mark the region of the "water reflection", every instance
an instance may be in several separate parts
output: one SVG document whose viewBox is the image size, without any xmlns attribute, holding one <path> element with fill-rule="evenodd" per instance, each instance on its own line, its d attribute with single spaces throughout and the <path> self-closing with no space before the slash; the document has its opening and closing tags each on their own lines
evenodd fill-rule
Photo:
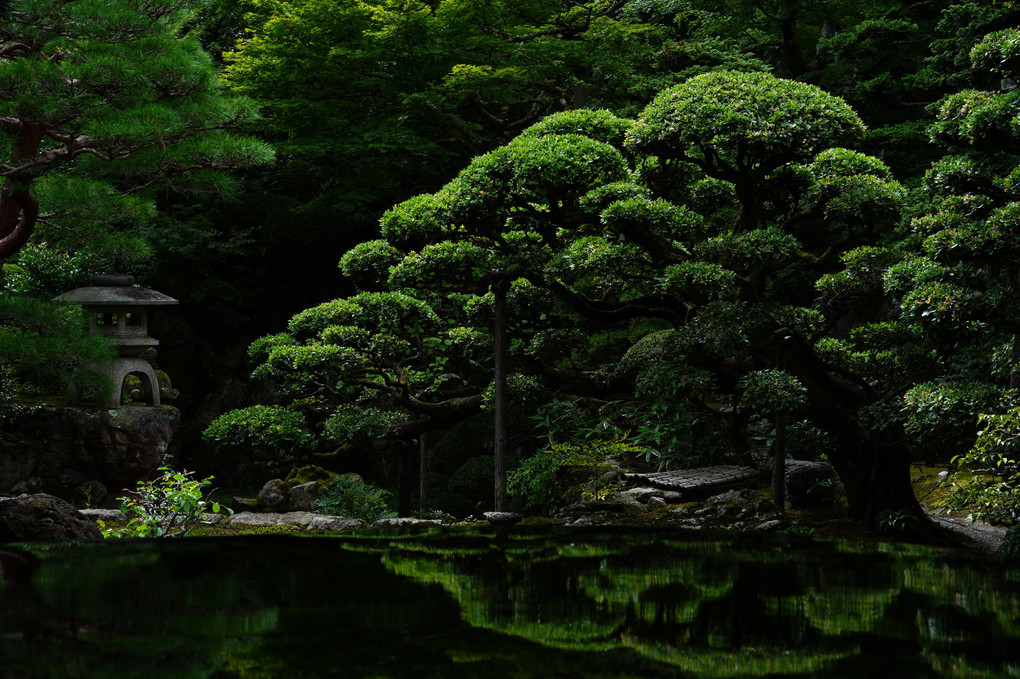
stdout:
<svg viewBox="0 0 1020 679">
<path fill-rule="evenodd" d="M 787 675 L 862 676 L 870 672 L 911 676 L 1003 677 L 1020 675 L 1017 573 L 986 557 L 915 547 L 823 545 L 793 552 L 784 541 L 749 543 L 701 542 L 622 534 L 594 536 L 582 543 L 520 541 L 487 549 L 391 544 L 382 554 L 388 569 L 421 582 L 439 584 L 458 601 L 464 620 L 473 626 L 498 631 L 556 648 L 590 651 L 626 648 L 647 659 L 704 677 Z"/>
<path fill-rule="evenodd" d="M 617 533 L 522 535 L 503 541 L 477 535 L 338 539 L 274 538 L 135 541 L 0 548 L 0 677 L 329 677 L 663 677 L 822 676 L 987 677 L 1020 676 L 1020 572 L 983 555 L 907 547 L 824 544 L 795 548 L 784 542 L 700 541 L 672 533 Z"/>
</svg>

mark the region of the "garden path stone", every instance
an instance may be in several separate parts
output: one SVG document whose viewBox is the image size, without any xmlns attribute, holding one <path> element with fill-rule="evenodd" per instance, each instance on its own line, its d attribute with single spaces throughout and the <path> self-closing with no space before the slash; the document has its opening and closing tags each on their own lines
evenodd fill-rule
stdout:
<svg viewBox="0 0 1020 679">
<path fill-rule="evenodd" d="M 318 515 L 310 512 L 266 513 L 242 512 L 231 516 L 227 522 L 231 525 L 267 526 L 290 525 L 304 527 L 308 526 Z"/>
</svg>

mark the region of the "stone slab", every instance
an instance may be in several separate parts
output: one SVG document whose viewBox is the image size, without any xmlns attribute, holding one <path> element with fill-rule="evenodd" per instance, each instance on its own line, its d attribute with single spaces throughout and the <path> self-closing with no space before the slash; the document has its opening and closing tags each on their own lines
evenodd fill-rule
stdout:
<svg viewBox="0 0 1020 679">
<path fill-rule="evenodd" d="M 622 476 L 628 484 L 647 486 L 679 494 L 676 500 L 689 501 L 709 496 L 730 489 L 754 485 L 760 480 L 760 472 L 750 467 L 735 465 L 719 465 L 715 466 L 686 470 L 646 473 L 627 473 Z"/>
<path fill-rule="evenodd" d="M 280 525 L 307 526 L 318 516 L 310 512 L 268 513 L 242 512 L 234 515 L 229 519 L 229 524 L 253 526 L 273 526 Z"/>
</svg>

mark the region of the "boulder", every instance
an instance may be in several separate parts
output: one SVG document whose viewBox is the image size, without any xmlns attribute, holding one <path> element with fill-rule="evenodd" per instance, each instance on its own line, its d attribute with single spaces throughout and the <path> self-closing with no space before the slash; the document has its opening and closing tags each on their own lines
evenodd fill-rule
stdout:
<svg viewBox="0 0 1020 679">
<path fill-rule="evenodd" d="M 816 506 L 830 499 L 834 495 L 836 487 L 834 471 L 830 464 L 823 462 L 796 460 L 787 460 L 785 466 L 786 494 L 787 505 L 791 508 L 795 508 Z"/>
<path fill-rule="evenodd" d="M 11 425 L 9 440 L 0 443 L 0 492 L 21 492 L 41 490 L 83 506 L 109 506 L 122 489 L 133 488 L 138 480 L 149 478 L 165 463 L 167 448 L 180 420 L 180 412 L 173 407 L 124 406 L 114 409 L 89 407 L 43 406 L 17 418 Z"/>
<path fill-rule="evenodd" d="M 336 473 L 311 465 L 292 469 L 285 479 L 273 479 L 266 483 L 258 493 L 256 511 L 273 512 L 311 512 L 315 510 L 317 501 L 326 485 L 338 476 Z"/>
<path fill-rule="evenodd" d="M 71 504 L 54 496 L 43 494 L 25 495 L 14 498 L 0 498 L 0 543 L 11 542 L 57 540 L 102 539 L 102 533 L 96 524 L 77 511 Z"/>
<path fill-rule="evenodd" d="M 290 488 L 282 479 L 272 479 L 266 483 L 257 495 L 258 511 L 271 512 L 279 512 L 288 511 L 284 508 L 288 501 Z"/>
</svg>

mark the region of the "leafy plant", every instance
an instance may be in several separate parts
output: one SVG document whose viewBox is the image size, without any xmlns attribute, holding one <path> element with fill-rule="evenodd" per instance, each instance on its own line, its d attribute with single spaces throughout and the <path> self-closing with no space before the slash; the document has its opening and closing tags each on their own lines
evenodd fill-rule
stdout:
<svg viewBox="0 0 1020 679">
<path fill-rule="evenodd" d="M 999 548 L 998 552 L 1002 558 L 1013 560 L 1020 558 L 1020 527 L 1013 526 L 1007 531 Z"/>
<path fill-rule="evenodd" d="M 387 518 L 394 518 L 397 514 L 390 510 L 387 501 L 389 496 L 388 492 L 365 482 L 357 474 L 346 474 L 335 478 L 325 486 L 317 501 L 315 512 L 319 514 L 332 515 L 360 519 L 369 522 Z"/>
<path fill-rule="evenodd" d="M 984 425 L 973 447 L 966 454 L 955 457 L 952 461 L 960 467 L 953 477 L 953 490 L 945 502 L 952 509 L 972 509 L 973 517 L 994 522 L 1015 523 L 1020 516 L 1020 475 L 1018 466 L 1017 443 L 1020 438 L 1020 407 L 1015 407 L 1002 414 L 984 414 L 979 416 L 979 423 Z M 960 478 L 961 472 L 986 475 L 972 477 L 969 483 Z"/>
<path fill-rule="evenodd" d="M 644 454 L 644 450 L 617 438 L 610 440 L 593 439 L 563 444 L 551 444 L 524 461 L 519 467 L 508 474 L 507 485 L 508 491 L 522 500 L 524 511 L 535 514 L 548 514 L 560 504 L 564 498 L 574 496 L 582 500 L 603 499 L 612 488 L 612 483 L 605 478 L 605 474 L 616 467 L 615 458 Z"/>
<path fill-rule="evenodd" d="M 876 524 L 879 531 L 885 533 L 909 533 L 919 528 L 920 524 L 918 518 L 907 510 L 903 509 L 899 510 L 883 510 L 879 512 L 876 517 Z"/>
<path fill-rule="evenodd" d="M 230 509 L 205 499 L 205 495 L 211 491 L 211 476 L 201 480 L 191 479 L 193 472 L 172 470 L 168 467 L 161 467 L 162 476 L 151 481 L 139 481 L 135 495 L 121 497 L 121 514 L 130 518 L 126 526 L 107 528 L 103 522 L 99 522 L 105 537 L 179 537 L 185 535 L 198 523 L 208 523 L 204 516 L 207 510 L 216 513 L 224 512 L 228 515 L 234 513 Z"/>
</svg>

